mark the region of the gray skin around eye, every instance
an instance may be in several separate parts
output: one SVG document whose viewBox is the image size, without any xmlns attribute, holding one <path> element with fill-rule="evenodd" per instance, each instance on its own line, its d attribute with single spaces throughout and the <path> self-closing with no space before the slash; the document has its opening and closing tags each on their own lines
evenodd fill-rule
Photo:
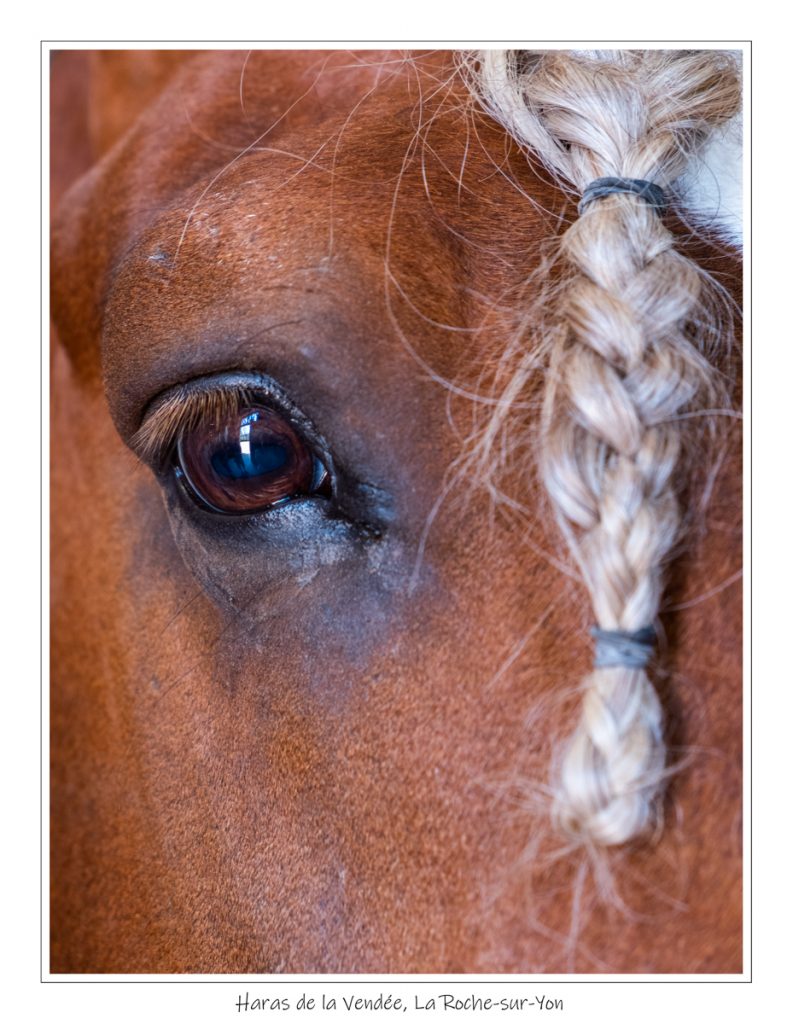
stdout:
<svg viewBox="0 0 793 1024">
<path fill-rule="evenodd" d="M 411 602 L 409 583 L 416 553 L 385 523 L 389 517 L 387 496 L 377 488 L 360 486 L 358 521 L 333 510 L 330 501 L 311 498 L 299 499 L 250 517 L 227 517 L 199 511 L 174 483 L 166 488 L 166 506 L 175 542 L 187 567 L 229 624 L 230 634 L 243 631 L 248 642 L 271 654 L 298 621 L 309 645 L 344 652 L 344 657 L 356 661 L 377 645 L 403 607 Z M 432 587 L 432 572 L 423 575 L 422 588 Z"/>
</svg>

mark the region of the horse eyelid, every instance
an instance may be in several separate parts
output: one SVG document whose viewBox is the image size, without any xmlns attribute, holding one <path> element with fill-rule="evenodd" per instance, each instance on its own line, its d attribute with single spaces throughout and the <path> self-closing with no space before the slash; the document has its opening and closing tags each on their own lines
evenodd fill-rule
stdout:
<svg viewBox="0 0 793 1024">
<path fill-rule="evenodd" d="M 233 413 L 248 396 L 240 390 L 219 389 L 215 391 L 198 390 L 192 393 L 187 393 L 181 387 L 158 400 L 154 409 L 146 415 L 141 425 L 130 441 L 130 446 L 139 457 L 151 465 L 162 463 L 181 435 L 213 416 L 221 417 Z"/>
<path fill-rule="evenodd" d="M 289 420 L 331 470 L 332 462 L 328 448 L 311 423 L 287 397 L 280 386 L 270 378 L 259 374 L 235 373 L 215 375 L 191 381 L 168 390 L 150 403 L 140 426 L 131 439 L 130 446 L 139 457 L 153 467 L 161 468 L 180 437 L 185 433 L 212 418 L 222 420 L 224 416 L 235 413 L 245 403 L 263 399 Z"/>
</svg>

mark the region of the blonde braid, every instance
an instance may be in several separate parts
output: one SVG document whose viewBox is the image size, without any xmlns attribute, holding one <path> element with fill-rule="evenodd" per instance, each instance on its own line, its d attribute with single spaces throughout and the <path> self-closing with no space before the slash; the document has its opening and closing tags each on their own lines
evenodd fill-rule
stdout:
<svg viewBox="0 0 793 1024">
<path fill-rule="evenodd" d="M 597 625 L 603 630 L 634 633 L 654 624 L 663 590 L 663 567 L 678 536 L 680 515 L 674 489 L 681 449 L 681 412 L 710 393 L 714 372 L 698 346 L 693 325 L 707 321 L 707 276 L 675 248 L 675 240 L 656 211 L 637 194 L 611 194 L 589 202 L 561 240 L 569 279 L 562 293 L 551 351 L 540 442 L 540 470 L 562 529 L 590 593 Z M 491 51 L 479 55 L 478 90 L 492 114 L 580 195 L 593 180 L 606 177 L 641 179 L 668 190 L 716 128 L 739 111 L 740 77 L 733 57 L 722 52 L 663 51 L 533 52 Z M 619 844 L 645 833 L 657 820 L 665 760 L 662 710 L 645 668 L 620 657 L 605 660 L 586 679 L 582 717 L 566 751 L 556 789 L 554 812 L 558 826 L 576 839 L 603 845 Z"/>
</svg>

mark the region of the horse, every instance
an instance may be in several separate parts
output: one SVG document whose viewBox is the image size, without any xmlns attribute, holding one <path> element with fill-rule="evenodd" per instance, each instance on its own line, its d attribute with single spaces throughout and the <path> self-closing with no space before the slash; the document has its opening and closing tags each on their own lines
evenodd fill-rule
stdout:
<svg viewBox="0 0 793 1024">
<path fill-rule="evenodd" d="M 736 122 L 741 82 L 734 55 L 720 51 L 61 51 L 52 58 L 52 531 L 50 971 L 68 973 L 735 973 L 741 971 L 741 672 L 739 355 L 732 316 L 740 297 L 740 251 L 677 183 L 711 176 L 706 147 Z"/>
</svg>

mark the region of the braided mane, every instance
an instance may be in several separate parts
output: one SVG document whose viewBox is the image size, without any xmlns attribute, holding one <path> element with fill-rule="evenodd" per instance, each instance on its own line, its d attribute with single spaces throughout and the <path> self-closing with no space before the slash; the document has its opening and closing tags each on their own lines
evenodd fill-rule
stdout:
<svg viewBox="0 0 793 1024">
<path fill-rule="evenodd" d="M 714 401 L 721 386 L 709 354 L 728 341 L 729 329 L 718 287 L 701 268 L 676 248 L 676 238 L 641 194 L 607 194 L 585 204 L 561 240 L 565 282 L 555 294 L 539 450 L 540 473 L 570 551 L 584 579 L 599 630 L 634 634 L 654 626 L 664 587 L 664 569 L 681 531 L 679 497 L 687 414 Z M 694 196 L 698 159 L 739 115 L 741 92 L 739 66 L 734 54 L 717 51 L 482 51 L 466 65 L 472 87 L 485 107 L 532 157 L 539 157 L 564 188 L 580 196 L 594 180 L 605 178 L 640 179 L 670 193 L 677 182 L 682 216 Z M 582 714 L 554 782 L 554 817 L 559 828 L 576 842 L 606 846 L 624 843 L 656 828 L 666 768 L 662 709 L 647 668 L 618 658 L 594 668 L 584 681 Z"/>
</svg>

